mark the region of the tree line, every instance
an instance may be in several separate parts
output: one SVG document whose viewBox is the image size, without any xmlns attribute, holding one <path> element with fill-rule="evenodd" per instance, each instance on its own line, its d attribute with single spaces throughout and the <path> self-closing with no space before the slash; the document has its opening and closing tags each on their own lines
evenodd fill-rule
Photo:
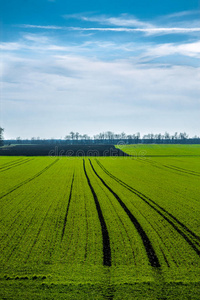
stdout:
<svg viewBox="0 0 200 300">
<path fill-rule="evenodd" d="M 79 140 L 81 139 L 86 140 L 90 139 L 99 140 L 140 140 L 138 139 L 147 140 L 181 140 L 188 139 L 189 135 L 185 132 L 179 132 L 181 133 L 175 132 L 175 133 L 171 135 L 167 132 L 163 134 L 160 133 L 156 134 L 151 133 L 145 134 L 142 138 L 139 132 L 132 134 L 127 134 L 124 132 L 117 134 L 111 131 L 108 131 L 100 133 L 91 137 L 86 134 L 82 135 L 77 132 L 75 132 L 71 131 L 68 135 L 65 136 L 65 140 Z M 198 139 L 199 137 L 194 135 L 193 139 Z"/>
<path fill-rule="evenodd" d="M 165 143 L 183 143 L 200 144 L 200 136 L 195 136 L 191 138 L 189 136 L 186 132 L 179 132 L 181 133 L 176 132 L 173 134 L 166 132 L 163 134 L 159 133 L 155 134 L 151 133 L 145 134 L 141 136 L 140 132 L 135 133 L 131 134 L 127 134 L 124 132 L 119 133 L 115 133 L 111 131 L 101 132 L 98 134 L 91 136 L 87 134 L 81 134 L 77 132 L 72 131 L 63 138 L 65 139 L 53 139 L 55 138 L 47 139 L 42 139 L 39 137 L 33 137 L 30 139 L 22 139 L 18 136 L 16 139 L 10 140 L 5 140 L 4 142 L 3 135 L 4 129 L 0 127 L 0 145 L 16 144 L 53 144 L 57 143 L 62 144 L 106 144 L 110 143 L 111 144 L 123 143 L 130 144 L 145 143 L 156 143 L 160 144 Z"/>
</svg>

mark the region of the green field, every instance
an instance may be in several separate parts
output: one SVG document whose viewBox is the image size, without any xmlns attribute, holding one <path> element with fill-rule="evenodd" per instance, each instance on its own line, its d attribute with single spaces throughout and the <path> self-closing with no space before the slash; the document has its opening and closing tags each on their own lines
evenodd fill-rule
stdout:
<svg viewBox="0 0 200 300">
<path fill-rule="evenodd" d="M 0 157 L 0 179 L 1 224 L 0 248 L 1 256 L 0 282 L 1 288 L 0 299 L 124 299 L 199 299 L 200 287 L 200 145 L 124 145 L 122 150 L 134 156 L 130 157 Z"/>
</svg>

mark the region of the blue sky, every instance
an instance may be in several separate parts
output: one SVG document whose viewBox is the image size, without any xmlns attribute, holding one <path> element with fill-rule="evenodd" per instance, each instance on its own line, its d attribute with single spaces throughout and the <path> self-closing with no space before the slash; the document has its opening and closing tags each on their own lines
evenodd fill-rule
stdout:
<svg viewBox="0 0 200 300">
<path fill-rule="evenodd" d="M 1 116 L 0 125 L 5 128 L 5 138 L 15 138 L 19 136 L 26 138 L 36 137 L 47 138 L 62 138 L 71 131 L 77 131 L 82 134 L 87 133 L 91 135 L 104 131 L 110 130 L 118 133 L 124 131 L 130 134 L 140 131 L 141 134 L 150 133 L 185 131 L 191 136 L 199 135 L 200 87 L 200 1 L 192 0 L 170 0 L 166 1 L 150 0 L 97 1 L 29 0 L 0 0 L 0 10 L 1 20 L 0 24 L 1 78 Z"/>
</svg>

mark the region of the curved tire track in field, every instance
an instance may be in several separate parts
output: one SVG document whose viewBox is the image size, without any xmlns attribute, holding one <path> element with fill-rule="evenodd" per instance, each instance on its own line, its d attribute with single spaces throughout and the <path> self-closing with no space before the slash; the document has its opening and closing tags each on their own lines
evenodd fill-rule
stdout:
<svg viewBox="0 0 200 300">
<path fill-rule="evenodd" d="M 97 196 L 92 186 L 86 171 L 85 165 L 85 161 L 83 158 L 83 166 L 85 175 L 87 179 L 88 184 L 93 195 L 99 219 L 101 226 L 103 242 L 103 265 L 106 266 L 111 266 L 111 254 L 110 241 L 108 232 L 106 224 Z"/>
<path fill-rule="evenodd" d="M 161 206 L 151 199 L 127 184 L 115 176 L 110 173 L 100 162 L 96 159 L 97 162 L 103 171 L 113 179 L 130 191 L 136 195 L 147 204 L 152 208 L 168 222 L 185 240 L 193 249 L 197 254 L 199 257 L 200 255 L 200 250 L 196 247 L 200 245 L 200 237 L 198 236 L 193 232 L 185 225 L 174 216 Z"/>
<path fill-rule="evenodd" d="M 11 165 L 7 166 L 3 168 L 4 167 L 0 168 L 0 172 L 2 172 L 15 168 L 13 167 L 17 167 L 28 162 L 32 160 L 34 160 L 34 158 L 30 158 L 32 159 L 27 159 Z"/>
<path fill-rule="evenodd" d="M 182 174 L 187 174 L 200 177 L 200 172 L 195 171 L 187 169 L 182 168 L 177 166 L 171 165 L 165 165 L 161 163 L 156 162 L 146 158 L 145 160 L 143 159 L 138 158 L 140 161 L 148 163 L 157 168 L 162 169 L 163 167 L 166 168 L 170 169 L 174 171 L 177 171 L 177 174 L 184 173 Z"/>
<path fill-rule="evenodd" d="M 18 163 L 24 161 L 24 158 L 18 158 L 20 159 L 13 160 L 9 162 L 5 163 L 1 165 L 0 170 L 8 167 Z"/>
<path fill-rule="evenodd" d="M 34 177 L 28 178 L 28 179 L 13 187 L 10 191 L 6 193 L 1 196 L 0 195 L 0 199 L 1 199 L 13 192 L 24 185 L 30 182 L 41 175 L 51 167 L 57 162 L 58 162 L 59 158 L 57 159 L 49 165 L 39 172 L 33 176 Z"/>
<path fill-rule="evenodd" d="M 190 175 L 197 176 L 199 177 L 200 175 L 198 172 L 193 171 L 181 168 L 171 165 L 162 165 L 165 167 L 171 169 L 175 171 L 177 171 L 181 173 L 188 174 Z"/>
<path fill-rule="evenodd" d="M 171 166 L 181 170 L 189 172 L 194 173 L 198 175 L 200 175 L 200 172 L 192 170 L 179 167 L 178 166 L 170 165 Z"/>
<path fill-rule="evenodd" d="M 128 208 L 120 198 L 105 182 L 97 173 L 94 168 L 92 164 L 90 158 L 89 160 L 90 164 L 93 170 L 96 175 L 101 181 L 108 190 L 112 193 L 126 213 L 135 227 L 139 234 L 142 240 L 144 246 L 150 263 L 152 267 L 157 267 L 155 268 L 161 267 L 160 263 L 151 243 L 149 239 L 144 230 L 138 221 Z"/>
<path fill-rule="evenodd" d="M 123 227 L 124 230 L 127 238 L 128 238 L 129 244 L 130 247 L 132 252 L 135 264 L 136 264 L 135 257 L 135 255 L 133 247 L 131 243 L 131 239 L 126 227 L 120 215 L 120 213 L 113 203 L 113 202 L 106 194 L 107 199 L 108 199 L 110 204 L 116 215 L 116 216 L 113 216 L 114 219 L 113 219 L 120 233 L 122 241 L 123 241 L 123 245 L 124 251 L 128 257 L 128 255 L 126 247 L 127 246 L 125 241 L 124 239 L 124 235 L 121 231 L 121 227 Z M 105 194 L 105 192 L 101 185 L 100 187 L 101 189 Z M 117 216 L 117 218 L 115 217 Z M 118 217 L 118 221 L 117 220 Z M 119 221 L 119 223 L 117 222 Z"/>
<path fill-rule="evenodd" d="M 70 204 L 72 195 L 73 184 L 74 180 L 74 172 L 73 175 L 72 182 L 71 184 L 70 193 L 68 201 L 68 203 L 65 216 L 64 221 L 64 222 L 62 233 L 61 240 L 62 242 L 63 238 L 65 231 L 67 220 L 69 209 Z"/>
</svg>

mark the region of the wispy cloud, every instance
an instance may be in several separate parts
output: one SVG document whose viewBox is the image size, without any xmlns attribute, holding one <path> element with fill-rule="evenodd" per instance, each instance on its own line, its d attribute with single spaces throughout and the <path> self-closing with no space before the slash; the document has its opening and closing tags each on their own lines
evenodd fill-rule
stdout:
<svg viewBox="0 0 200 300">
<path fill-rule="evenodd" d="M 81 14 L 77 14 L 64 16 L 66 18 L 72 18 L 80 20 L 87 22 L 99 24 L 104 25 L 109 25 L 113 27 L 103 28 L 99 26 L 88 27 L 82 28 L 82 30 L 105 31 L 135 32 L 139 32 L 144 33 L 150 35 L 156 35 L 161 34 L 159 35 L 170 34 L 178 34 L 182 33 L 187 34 L 198 32 L 200 31 L 200 24 L 198 19 L 194 19 L 189 21 L 188 20 L 180 21 L 181 18 L 185 16 L 189 16 L 199 13 L 196 11 L 186 11 L 164 16 L 157 20 L 151 20 L 151 22 L 140 20 L 133 16 L 127 14 L 123 14 L 117 17 L 112 17 L 103 15 L 95 16 L 85 16 Z M 173 21 L 170 25 L 170 19 L 176 19 L 180 19 L 177 22 Z M 167 27 L 162 25 L 167 22 Z"/>
<path fill-rule="evenodd" d="M 65 30 L 66 28 L 67 27 L 57 26 L 51 25 L 45 26 L 41 25 L 37 25 L 23 24 L 24 25 L 20 25 L 20 27 L 29 28 L 43 29 L 54 30 L 54 29 L 57 30 Z"/>
<path fill-rule="evenodd" d="M 4 43 L 0 43 L 0 50 L 4 50 L 9 51 L 9 50 L 13 51 L 21 49 L 21 45 L 20 43 L 12 42 L 2 42 Z"/>
<path fill-rule="evenodd" d="M 169 27 L 163 27 L 143 28 L 139 28 L 119 27 L 70 27 L 62 26 L 64 27 L 58 26 L 54 26 L 48 25 L 50 26 L 34 25 L 30 25 L 26 24 L 28 25 L 21 25 L 22 27 L 29 28 L 41 29 L 54 30 L 83 31 L 90 31 L 117 32 L 128 32 L 132 33 L 137 32 L 145 33 L 149 35 L 154 35 L 158 34 L 162 35 L 169 34 L 186 34 L 200 32 L 200 27 L 190 28 Z"/>
<path fill-rule="evenodd" d="M 147 45 L 147 50 L 145 54 L 145 55 L 154 56 L 152 57 L 160 56 L 158 57 L 164 56 L 173 55 L 177 54 L 187 56 L 198 58 L 200 58 L 200 41 L 192 43 L 177 44 L 169 43 L 161 45 L 156 45 L 149 47 Z"/>
<path fill-rule="evenodd" d="M 95 22 L 100 24 L 113 25 L 119 26 L 138 27 L 147 27 L 145 28 L 152 27 L 152 26 L 150 23 L 141 21 L 136 18 L 131 16 L 131 17 L 126 14 L 121 15 L 123 16 L 118 17 L 114 17 L 98 16 L 94 17 L 80 16 L 74 16 L 74 18 L 76 18 L 80 19 L 84 21 L 91 22 Z"/>
<path fill-rule="evenodd" d="M 80 43 L 66 43 L 68 44 L 60 43 L 51 37 L 39 34 L 26 33 L 18 41 L 14 42 L 0 43 L 0 48 L 2 53 L 6 51 L 20 53 L 22 51 L 26 51 L 30 56 L 33 55 L 51 52 L 51 54 L 62 53 L 80 54 L 86 56 L 96 56 L 101 54 L 102 58 L 104 57 L 116 59 L 117 57 L 130 57 L 139 63 L 150 60 L 153 58 L 177 55 L 182 55 L 195 58 L 200 58 L 200 42 L 199 40 L 191 42 L 173 43 L 159 43 L 155 44 L 151 42 L 142 43 L 130 42 L 118 43 L 113 41 L 91 40 L 87 40 Z M 70 30 L 79 30 L 79 28 L 74 28 Z M 104 28 L 103 30 L 108 30 L 108 28 Z M 118 28 L 119 31 L 122 28 Z"/>
<path fill-rule="evenodd" d="M 183 11 L 175 13 L 170 14 L 163 16 L 162 17 L 162 18 L 167 19 L 171 19 L 176 18 L 174 19 L 181 18 L 187 16 L 199 15 L 200 14 L 200 10 L 189 10 L 187 11 Z"/>
<path fill-rule="evenodd" d="M 91 27 L 87 28 L 77 27 L 69 27 L 65 29 L 71 30 L 86 31 L 100 31 L 127 32 L 141 32 L 146 33 L 150 35 L 157 34 L 173 34 L 180 33 L 184 34 L 187 33 L 200 32 L 200 27 L 196 28 L 175 28 L 177 27 L 171 28 L 133 28 L 119 27 L 115 28 L 109 27 L 106 28 L 102 27 Z"/>
</svg>

